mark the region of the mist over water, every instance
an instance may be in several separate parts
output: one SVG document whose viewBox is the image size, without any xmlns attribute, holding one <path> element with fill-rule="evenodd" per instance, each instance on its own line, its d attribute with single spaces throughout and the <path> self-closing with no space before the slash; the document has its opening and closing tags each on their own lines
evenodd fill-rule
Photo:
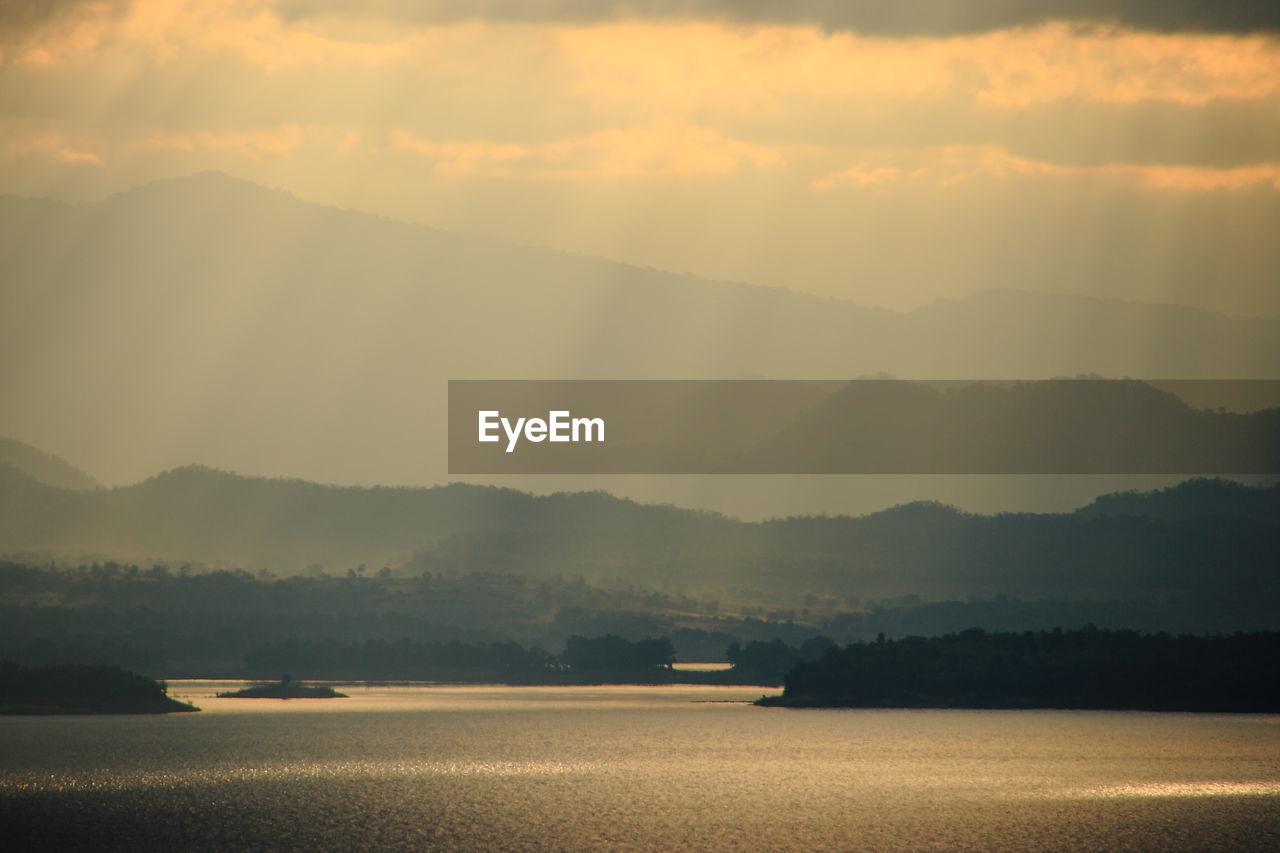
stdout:
<svg viewBox="0 0 1280 853">
<path fill-rule="evenodd" d="M 343 687 L 351 699 L 322 701 L 222 700 L 211 697 L 227 683 L 174 682 L 171 694 L 197 700 L 204 713 L 160 718 L 116 717 L 8 718 L 0 724 L 0 816 L 19 849 L 438 849 L 993 850 L 1270 850 L 1280 841 L 1280 718 L 1272 716 L 1110 712 L 866 711 L 791 711 L 750 707 L 760 687 Z"/>
</svg>

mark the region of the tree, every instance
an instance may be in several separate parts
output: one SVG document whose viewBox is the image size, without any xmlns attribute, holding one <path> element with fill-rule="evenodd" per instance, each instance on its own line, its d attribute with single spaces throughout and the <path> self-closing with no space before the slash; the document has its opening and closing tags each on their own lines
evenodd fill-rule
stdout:
<svg viewBox="0 0 1280 853">
<path fill-rule="evenodd" d="M 610 634 L 592 638 L 575 635 L 568 639 L 564 653 L 560 657 L 561 663 L 572 669 L 580 671 L 640 671 L 671 666 L 675 661 L 674 647 L 668 638 L 647 638 L 633 643 L 615 635 Z"/>
</svg>

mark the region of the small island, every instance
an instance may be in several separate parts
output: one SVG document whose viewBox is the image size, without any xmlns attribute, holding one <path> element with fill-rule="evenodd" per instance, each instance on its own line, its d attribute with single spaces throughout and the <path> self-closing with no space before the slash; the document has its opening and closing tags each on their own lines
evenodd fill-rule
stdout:
<svg viewBox="0 0 1280 853">
<path fill-rule="evenodd" d="M 115 666 L 97 665 L 63 665 L 26 667 L 10 662 L 0 662 L 0 715 L 154 714 L 192 712 L 201 710 L 194 706 L 168 697 L 166 684 Z"/>
<path fill-rule="evenodd" d="M 306 686 L 296 681 L 286 673 L 279 681 L 254 685 L 238 690 L 215 694 L 217 698 L 254 698 L 287 699 L 348 698 L 346 694 L 338 692 L 327 686 Z"/>
</svg>

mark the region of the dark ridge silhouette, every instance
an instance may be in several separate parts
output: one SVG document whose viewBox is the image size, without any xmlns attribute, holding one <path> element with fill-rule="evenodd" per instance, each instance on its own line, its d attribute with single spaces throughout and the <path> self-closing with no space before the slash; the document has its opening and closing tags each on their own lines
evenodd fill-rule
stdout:
<svg viewBox="0 0 1280 853">
<path fill-rule="evenodd" d="M 114 666 L 94 665 L 72 665 L 25 667 L 6 661 L 0 663 L 0 714 L 19 715 L 86 714 L 145 714 L 198 711 L 196 707 L 169 698 L 165 684 Z"/>
<path fill-rule="evenodd" d="M 1101 496 L 1075 512 L 1078 517 L 1142 517 L 1166 521 L 1181 521 L 1210 518 L 1229 518 L 1248 519 L 1263 523 L 1274 523 L 1280 516 L 1280 489 L 1259 490 L 1234 481 L 1221 479 L 1194 479 L 1171 487 L 1148 492 L 1126 491 Z"/>
<path fill-rule="evenodd" d="M 1208 636 L 1148 634 L 1125 630 L 1101 630 L 1091 627 L 1077 631 L 990 633 L 978 628 L 935 638 L 909 637 L 894 641 L 881 636 L 875 642 L 830 649 L 818 660 L 797 665 L 786 677 L 783 695 L 759 699 L 758 705 L 789 707 L 904 707 L 1122 709 L 1167 711 L 1280 712 L 1280 632 Z"/>
<path fill-rule="evenodd" d="M 108 555 L 130 561 L 184 561 L 268 569 L 282 575 L 369 565 L 403 576 L 497 573 L 536 579 L 579 576 L 590 582 L 640 585 L 662 591 L 713 592 L 736 586 L 790 597 L 795 591 L 863 600 L 913 594 L 929 599 L 981 597 L 1152 599 L 1171 595 L 1232 598 L 1241 603 L 1276 600 L 1280 581 L 1270 569 L 1280 542 L 1280 514 L 1274 513 L 1280 486 L 1250 487 L 1191 480 L 1154 498 L 1114 498 L 1115 506 L 1151 506 L 1153 515 L 1106 510 L 1106 500 L 1074 513 L 974 515 L 935 505 L 912 504 L 861 517 L 799 517 L 752 523 L 669 506 L 640 504 L 601 493 L 572 493 L 537 497 L 511 490 L 458 484 L 427 489 L 331 487 L 298 481 L 251 478 L 199 468 L 178 469 L 134 486 L 88 492 L 54 489 L 9 468 L 0 468 L 0 550 L 11 554 Z M 1181 505 L 1176 516 L 1156 507 Z"/>
</svg>

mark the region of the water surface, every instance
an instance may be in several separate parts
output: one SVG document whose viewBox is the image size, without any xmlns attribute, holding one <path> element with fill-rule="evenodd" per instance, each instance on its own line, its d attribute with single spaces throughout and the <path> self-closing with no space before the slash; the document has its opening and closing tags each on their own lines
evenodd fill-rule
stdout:
<svg viewBox="0 0 1280 853">
<path fill-rule="evenodd" d="M 204 713 L 155 717 L 0 718 L 0 821 L 21 849 L 381 849 L 1050 850 L 1280 850 L 1280 716 L 1124 712 L 760 709 L 745 703 L 761 694 L 759 687 L 342 687 L 351 699 L 285 701 L 211 698 L 241 683 L 175 682 L 170 693 L 202 706 Z"/>
</svg>

